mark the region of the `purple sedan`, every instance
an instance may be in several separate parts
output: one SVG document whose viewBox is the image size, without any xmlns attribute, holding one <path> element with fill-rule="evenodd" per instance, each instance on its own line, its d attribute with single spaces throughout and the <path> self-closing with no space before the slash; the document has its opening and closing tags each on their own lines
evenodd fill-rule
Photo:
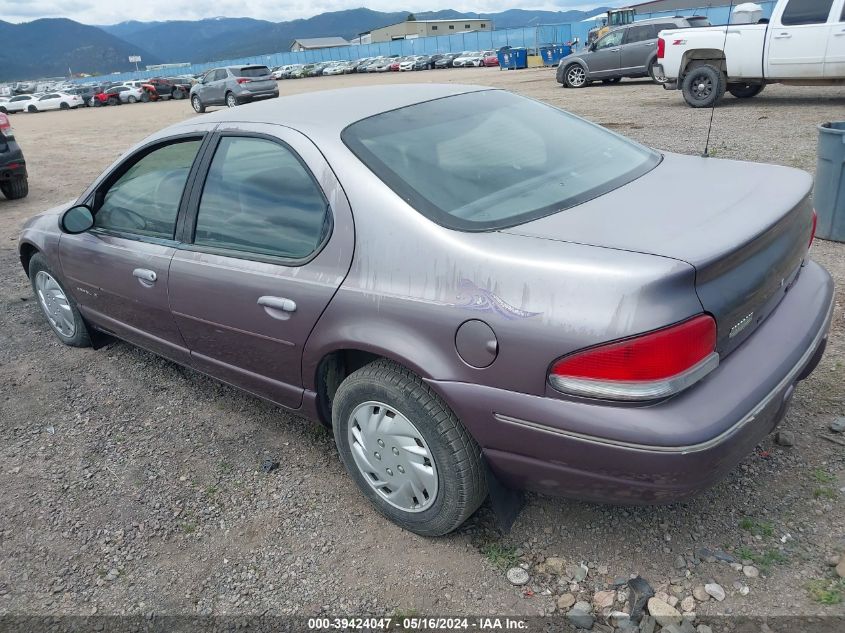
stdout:
<svg viewBox="0 0 845 633">
<path fill-rule="evenodd" d="M 75 201 L 29 220 L 20 238 L 20 258 L 52 330 L 68 346 L 99 346 L 110 334 L 333 427 L 340 457 L 361 491 L 387 518 L 421 535 L 442 535 L 456 528 L 491 494 L 499 502 L 511 487 L 604 502 L 657 503 L 686 498 L 724 477 L 782 419 L 796 385 L 814 369 L 824 351 L 833 303 L 833 280 L 807 256 L 814 232 L 810 175 L 794 169 L 657 152 L 545 104 L 502 91 L 468 86 L 411 85 L 310 93 L 214 113 L 167 128 L 128 151 Z"/>
</svg>

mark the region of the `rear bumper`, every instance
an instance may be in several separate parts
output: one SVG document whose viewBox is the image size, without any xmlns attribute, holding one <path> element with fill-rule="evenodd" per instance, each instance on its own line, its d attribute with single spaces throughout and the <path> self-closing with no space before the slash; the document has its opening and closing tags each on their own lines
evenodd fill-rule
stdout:
<svg viewBox="0 0 845 633">
<path fill-rule="evenodd" d="M 258 100 L 278 97 L 279 93 L 278 86 L 275 89 L 260 91 L 243 90 L 238 92 L 238 98 L 242 101 L 254 101 Z"/>
<path fill-rule="evenodd" d="M 7 181 L 27 176 L 26 165 L 22 152 L 18 149 L 13 149 L 12 151 L 0 153 L 0 181 Z M 9 147 L 16 147 L 13 140 Z"/>
<path fill-rule="evenodd" d="M 521 394 L 467 383 L 430 382 L 445 398 L 481 446 L 488 463 L 501 480 L 512 487 L 600 502 L 629 503 L 664 503 L 686 498 L 712 485 L 732 470 L 784 417 L 797 382 L 812 373 L 824 352 L 833 308 L 833 284 L 828 272 L 813 262 L 808 262 L 799 278 L 773 314 L 711 374 L 694 387 L 669 400 L 649 406 L 626 406 Z"/>
</svg>

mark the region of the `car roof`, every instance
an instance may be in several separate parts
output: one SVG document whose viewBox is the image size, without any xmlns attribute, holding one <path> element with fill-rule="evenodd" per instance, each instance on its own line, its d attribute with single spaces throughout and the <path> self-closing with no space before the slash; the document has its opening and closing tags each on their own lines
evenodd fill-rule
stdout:
<svg viewBox="0 0 845 633">
<path fill-rule="evenodd" d="M 419 103 L 472 92 L 492 90 L 488 87 L 456 84 L 397 84 L 391 85 L 356 87 L 305 93 L 261 101 L 231 109 L 224 109 L 179 123 L 167 129 L 166 133 L 176 133 L 202 122 L 219 123 L 235 122 L 280 124 L 296 129 L 312 137 L 338 136 L 343 129 L 354 122 L 382 113 Z M 342 103 L 344 108 L 337 108 L 337 103 Z"/>
</svg>

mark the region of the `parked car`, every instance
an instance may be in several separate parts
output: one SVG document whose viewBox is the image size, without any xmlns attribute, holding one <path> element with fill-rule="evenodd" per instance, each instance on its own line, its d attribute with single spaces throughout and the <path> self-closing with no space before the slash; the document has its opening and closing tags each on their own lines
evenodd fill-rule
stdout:
<svg viewBox="0 0 845 633">
<path fill-rule="evenodd" d="M 8 116 L 4 113 L 0 113 L 0 190 L 7 199 L 14 200 L 23 198 L 28 195 L 28 178 L 25 160 L 21 148 L 16 142 Z"/>
<path fill-rule="evenodd" d="M 59 92 L 51 92 L 40 97 L 35 101 L 27 106 L 27 112 L 40 112 L 52 110 L 65 110 L 74 109 L 83 105 L 82 96 Z"/>
<path fill-rule="evenodd" d="M 345 74 L 346 70 L 348 66 L 348 62 L 343 61 L 331 64 L 323 70 L 323 75 L 327 76 L 334 75 L 340 75 Z"/>
<path fill-rule="evenodd" d="M 124 86 L 114 86 L 105 89 L 101 92 L 95 94 L 91 102 L 92 106 L 97 107 L 109 105 L 113 106 L 116 105 L 121 105 L 123 102 L 120 96 L 120 92 L 119 88 L 127 88 Z"/>
<path fill-rule="evenodd" d="M 474 51 L 465 51 L 453 60 L 452 65 L 454 67 L 458 67 L 479 66 L 483 58 L 482 57 L 480 52 Z"/>
<path fill-rule="evenodd" d="M 109 96 L 116 95 L 120 102 L 124 104 L 128 103 L 133 104 L 142 101 L 149 101 L 150 97 L 147 91 L 142 87 L 132 87 L 122 84 L 111 88 L 106 92 Z"/>
<path fill-rule="evenodd" d="M 399 71 L 409 71 L 424 70 L 428 69 L 431 63 L 429 56 L 416 55 L 418 56 L 411 56 L 404 59 L 399 65 Z"/>
<path fill-rule="evenodd" d="M 375 58 L 369 57 L 365 58 L 362 58 L 355 67 L 354 72 L 357 73 L 362 73 L 367 72 L 367 67 L 372 64 Z"/>
<path fill-rule="evenodd" d="M 273 77 L 278 80 L 290 78 L 291 72 L 298 65 L 292 64 L 291 65 L 277 66 L 273 71 Z"/>
<path fill-rule="evenodd" d="M 207 72 L 200 81 L 191 90 L 190 97 L 192 106 L 197 113 L 204 113 L 206 106 L 225 105 L 231 108 L 244 103 L 269 98 L 275 98 L 279 96 L 279 90 L 277 82 L 273 79 L 269 67 L 260 65 L 250 65 L 246 66 L 233 66 L 214 69 Z"/>
<path fill-rule="evenodd" d="M 658 67 L 658 32 L 667 29 L 686 29 L 709 26 L 707 18 L 698 16 L 686 17 L 657 18 L 638 21 L 613 30 L 591 44 L 587 49 L 573 53 L 562 59 L 559 64 L 556 77 L 557 81 L 568 88 L 583 88 L 598 79 L 606 83 L 618 83 L 623 78 L 651 77 L 657 83 L 663 82 L 663 76 Z"/>
<path fill-rule="evenodd" d="M 74 94 L 79 96 L 82 100 L 82 105 L 87 107 L 92 105 L 91 101 L 96 93 L 103 91 L 101 86 L 88 85 L 90 86 L 79 86 L 67 90 L 68 94 Z"/>
<path fill-rule="evenodd" d="M 367 72 L 378 72 L 376 73 L 386 72 L 390 71 L 392 66 L 394 62 L 394 58 L 380 58 L 373 61 L 367 68 Z"/>
<path fill-rule="evenodd" d="M 296 79 L 300 78 L 307 77 L 313 68 L 315 64 L 305 64 L 303 65 L 298 65 L 291 70 L 290 77 Z"/>
<path fill-rule="evenodd" d="M 42 95 L 38 94 L 25 94 L 11 97 L 4 105 L 5 112 L 9 114 L 27 111 L 31 107 L 35 107 L 34 105 Z"/>
<path fill-rule="evenodd" d="M 178 100 L 188 97 L 191 87 L 183 82 L 185 81 L 179 81 L 168 78 L 157 77 L 145 81 L 145 84 L 152 86 L 155 90 L 158 96 L 164 99 L 171 99 Z"/>
<path fill-rule="evenodd" d="M 448 53 L 436 61 L 435 60 L 434 68 L 437 69 L 448 68 L 452 68 L 454 60 L 462 55 L 462 53 Z"/>
<path fill-rule="evenodd" d="M 5 107 L 5 104 L 9 102 L 9 97 L 0 97 L 0 113 L 4 114 L 8 113 Z"/>
<path fill-rule="evenodd" d="M 483 54 L 483 66 L 488 67 L 498 67 L 499 65 L 498 55 L 497 55 L 496 51 L 485 51 Z"/>
<path fill-rule="evenodd" d="M 456 85 L 416 84 L 302 94 L 175 124 L 134 146 L 76 200 L 28 220 L 19 239 L 19 255 L 49 325 L 64 344 L 85 347 L 99 331 L 117 336 L 331 426 L 340 457 L 362 493 L 384 516 L 421 535 L 442 535 L 460 526 L 486 498 L 488 482 L 605 502 L 660 503 L 687 497 L 719 480 L 747 456 L 784 416 L 796 384 L 813 372 L 825 348 L 833 307 L 833 279 L 807 255 L 814 233 L 810 175 L 795 169 L 655 151 L 545 104 L 500 90 Z M 690 188 L 705 181 L 712 196 L 689 196 Z"/>
<path fill-rule="evenodd" d="M 845 79 L 845 7 L 840 0 L 779 0 L 773 9 L 771 19 L 761 24 L 732 24 L 727 37 L 725 27 L 713 27 L 680 34 L 669 27 L 659 35 L 659 68 L 665 78 L 665 89 L 680 89 L 687 104 L 695 108 L 710 107 L 717 105 L 727 91 L 737 98 L 751 98 L 761 93 L 767 84 L 778 83 L 789 85 L 841 85 Z"/>
</svg>

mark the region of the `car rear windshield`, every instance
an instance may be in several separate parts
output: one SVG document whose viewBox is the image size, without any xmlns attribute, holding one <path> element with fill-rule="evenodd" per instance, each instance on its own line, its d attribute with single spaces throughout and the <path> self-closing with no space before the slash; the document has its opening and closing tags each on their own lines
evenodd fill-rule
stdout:
<svg viewBox="0 0 845 633">
<path fill-rule="evenodd" d="M 238 75 L 242 77 L 247 77 L 252 78 L 264 76 L 269 75 L 271 72 L 269 68 L 265 66 L 249 66 L 240 68 Z"/>
<path fill-rule="evenodd" d="M 452 96 L 379 114 L 352 124 L 343 131 L 342 140 L 383 182 L 419 212 L 442 226 L 463 231 L 483 231 L 510 227 L 564 210 L 604 194 L 637 179 L 655 167 L 662 160 L 658 153 L 560 110 L 507 92 L 492 90 Z"/>
</svg>

